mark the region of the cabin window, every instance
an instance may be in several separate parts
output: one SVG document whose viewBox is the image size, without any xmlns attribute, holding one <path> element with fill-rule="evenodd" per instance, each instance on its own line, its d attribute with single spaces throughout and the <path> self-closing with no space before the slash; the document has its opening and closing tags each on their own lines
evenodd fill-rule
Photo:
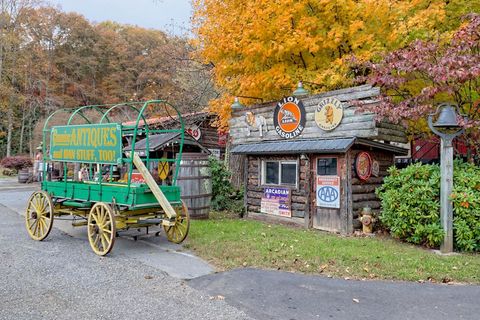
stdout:
<svg viewBox="0 0 480 320">
<path fill-rule="evenodd" d="M 337 170 L 337 158 L 318 158 L 317 161 L 317 175 L 338 175 Z"/>
<path fill-rule="evenodd" d="M 263 171 L 262 180 L 263 184 L 286 185 L 297 185 L 297 174 L 298 176 L 297 161 L 263 161 Z"/>
</svg>

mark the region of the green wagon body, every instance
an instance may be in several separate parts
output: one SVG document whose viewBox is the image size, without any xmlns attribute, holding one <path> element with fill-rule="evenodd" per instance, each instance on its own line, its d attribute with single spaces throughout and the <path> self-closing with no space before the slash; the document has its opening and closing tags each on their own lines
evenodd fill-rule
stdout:
<svg viewBox="0 0 480 320">
<path fill-rule="evenodd" d="M 70 204 L 74 201 L 84 203 L 89 203 L 102 202 L 110 204 L 121 206 L 126 215 L 129 210 L 134 210 L 140 208 L 150 208 L 160 210 L 161 207 L 150 188 L 146 184 L 132 185 L 129 189 L 126 184 L 116 183 L 103 183 L 101 184 L 93 182 L 92 183 L 69 181 L 65 182 L 51 181 L 44 181 L 42 184 L 42 189 L 51 195 L 55 200 L 68 199 Z M 180 192 L 180 187 L 176 186 L 160 186 L 160 188 L 168 200 L 173 205 L 181 205 Z"/>
<path fill-rule="evenodd" d="M 176 183 L 182 155 L 185 127 L 181 116 L 177 109 L 162 100 L 112 105 L 85 106 L 74 110 L 61 109 L 52 114 L 46 121 L 43 131 L 43 163 L 63 162 L 63 176 L 57 181 L 50 180 L 51 174 L 44 165 L 40 191 L 33 194 L 29 201 L 26 214 L 26 227 L 31 237 L 36 240 L 43 240 L 50 231 L 54 216 L 62 216 L 69 215 L 81 218 L 79 223 L 75 218 L 74 226 L 87 225 L 90 245 L 97 254 L 104 255 L 111 250 L 117 232 L 131 228 L 158 226 L 163 225 L 169 240 L 178 243 L 184 240 L 188 233 L 189 225 L 188 211 L 181 201 L 181 189 Z M 149 138 L 155 134 L 176 134 L 179 148 L 175 158 L 150 158 L 149 149 Z M 168 115 L 179 123 L 179 128 L 159 130 L 150 130 L 144 115 L 145 111 L 156 104 L 173 108 L 175 115 Z M 173 163 L 175 167 L 170 184 L 157 186 L 147 169 L 152 162 Z M 83 181 L 75 181 L 68 173 L 68 162 L 84 164 L 88 178 Z M 136 119 L 128 124 L 115 122 L 111 122 L 111 116 L 120 112 L 122 107 L 137 113 Z M 126 179 L 118 181 L 113 178 L 113 167 L 119 165 L 127 165 Z M 49 126 L 50 121 L 61 112 L 66 112 L 68 120 L 60 126 Z M 139 136 L 145 137 L 146 149 L 141 151 L 142 159 L 135 148 L 136 141 Z M 133 167 L 139 170 L 146 183 L 139 183 L 133 179 Z M 101 118 L 98 123 L 92 123 L 88 112 L 100 114 Z M 103 181 L 103 166 L 109 167 L 107 181 Z M 130 138 L 129 151 L 125 153 L 123 141 Z M 83 119 L 84 124 L 72 124 L 77 119 Z M 96 169 L 95 180 L 93 173 Z"/>
</svg>

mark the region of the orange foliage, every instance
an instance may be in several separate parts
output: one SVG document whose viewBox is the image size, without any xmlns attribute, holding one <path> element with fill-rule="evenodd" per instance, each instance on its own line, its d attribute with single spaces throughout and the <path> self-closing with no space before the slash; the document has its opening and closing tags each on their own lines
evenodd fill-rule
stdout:
<svg viewBox="0 0 480 320">
<path fill-rule="evenodd" d="M 275 100 L 290 94 L 300 79 L 309 90 L 315 92 L 352 85 L 353 75 L 349 68 L 352 56 L 361 61 L 374 59 L 380 53 L 404 46 L 416 38 L 430 38 L 438 35 L 446 29 L 458 26 L 460 20 L 446 21 L 474 9 L 468 0 L 441 1 L 437 0 L 320 0 L 290 0 L 282 1 L 260 0 L 245 1 L 241 0 L 193 0 L 194 14 L 193 22 L 199 56 L 203 61 L 214 65 L 213 75 L 217 86 L 223 93 L 211 103 L 211 109 L 220 115 L 223 127 L 227 127 L 233 96 L 249 96 Z M 241 100 L 244 104 L 253 101 Z"/>
</svg>

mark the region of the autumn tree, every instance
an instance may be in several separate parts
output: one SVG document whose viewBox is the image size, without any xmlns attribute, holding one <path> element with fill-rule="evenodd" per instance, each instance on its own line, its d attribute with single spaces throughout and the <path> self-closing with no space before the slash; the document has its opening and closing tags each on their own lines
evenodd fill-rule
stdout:
<svg viewBox="0 0 480 320">
<path fill-rule="evenodd" d="M 252 1 L 230 0 L 195 0 L 193 21 L 199 55 L 207 65 L 212 63 L 215 82 L 223 95 L 212 102 L 212 109 L 220 114 L 225 126 L 229 117 L 229 106 L 233 101 L 233 96 L 251 96 L 266 99 L 277 99 L 283 95 L 290 94 L 300 79 L 314 92 L 351 85 L 354 77 L 349 66 L 353 55 L 362 61 L 373 60 L 381 53 L 402 47 L 417 38 L 432 38 L 459 25 L 459 17 L 466 13 L 480 10 L 480 3 L 464 0 L 441 1 L 437 0 L 368 0 L 272 1 L 258 0 Z"/>
<path fill-rule="evenodd" d="M 471 146 L 478 146 L 480 115 L 480 14 L 471 14 L 466 17 L 465 22 L 450 38 L 427 41 L 418 40 L 406 47 L 389 53 L 379 63 L 368 63 L 363 67 L 372 73 L 365 77 L 360 77 L 360 81 L 367 81 L 381 88 L 382 94 L 378 105 L 371 106 L 365 109 L 376 113 L 380 117 L 386 118 L 390 121 L 404 124 L 411 134 L 425 133 L 430 132 L 425 122 L 428 114 L 433 112 L 439 102 L 452 102 L 458 105 L 463 113 L 469 117 L 467 136 Z"/>
<path fill-rule="evenodd" d="M 0 18 L 0 156 L 28 152 L 32 152 L 40 141 L 41 130 L 33 131 L 37 121 L 59 108 L 91 104 L 115 103 L 125 101 L 155 99 L 166 99 L 186 112 L 198 111 L 206 107 L 210 97 L 215 93 L 208 73 L 209 67 L 191 60 L 190 53 L 194 50 L 186 38 L 170 36 L 159 30 L 148 30 L 140 27 L 108 22 L 93 24 L 77 13 L 66 13 L 52 7 L 37 5 L 34 1 L 20 0 L 0 0 L 1 13 Z"/>
</svg>

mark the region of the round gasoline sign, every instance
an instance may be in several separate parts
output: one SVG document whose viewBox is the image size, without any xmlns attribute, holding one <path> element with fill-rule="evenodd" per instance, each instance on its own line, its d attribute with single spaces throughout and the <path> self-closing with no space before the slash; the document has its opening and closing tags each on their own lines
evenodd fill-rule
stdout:
<svg viewBox="0 0 480 320">
<path fill-rule="evenodd" d="M 334 130 L 340 123 L 343 117 L 343 105 L 338 99 L 334 98 L 326 98 L 319 102 L 315 112 L 315 121 L 320 128 L 326 131 Z"/>
<path fill-rule="evenodd" d="M 291 96 L 282 99 L 277 105 L 274 112 L 274 124 L 277 134 L 283 138 L 288 139 L 294 138 L 300 135 L 305 127 L 306 119 L 306 114 L 305 109 L 302 102 L 298 98 Z"/>
</svg>

